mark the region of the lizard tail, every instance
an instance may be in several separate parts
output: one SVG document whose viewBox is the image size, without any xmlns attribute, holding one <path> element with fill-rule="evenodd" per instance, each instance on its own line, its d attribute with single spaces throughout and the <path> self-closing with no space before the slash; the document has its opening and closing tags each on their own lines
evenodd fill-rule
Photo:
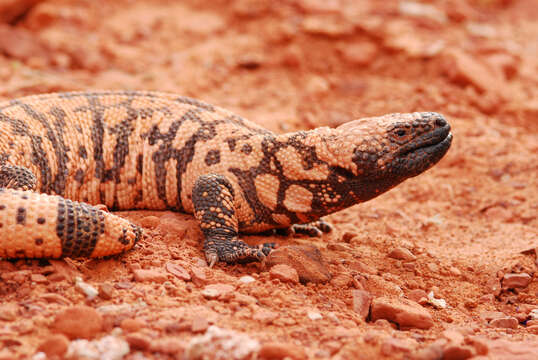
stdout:
<svg viewBox="0 0 538 360">
<path fill-rule="evenodd" d="M 127 220 L 96 208 L 86 203 L 72 201 L 59 196 L 36 193 L 31 191 L 23 191 L 4 188 L 0 188 L 0 258 L 49 258 L 72 257 L 98 257 L 117 254 L 130 249 L 142 237 L 142 229 Z"/>
</svg>

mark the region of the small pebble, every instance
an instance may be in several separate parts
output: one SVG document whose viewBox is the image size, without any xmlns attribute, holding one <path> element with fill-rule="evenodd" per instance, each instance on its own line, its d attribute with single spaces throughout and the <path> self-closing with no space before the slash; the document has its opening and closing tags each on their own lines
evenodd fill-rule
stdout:
<svg viewBox="0 0 538 360">
<path fill-rule="evenodd" d="M 441 299 L 435 298 L 434 293 L 432 290 L 429 294 L 428 292 L 428 302 L 436 308 L 439 309 L 445 309 L 447 306 L 446 301 L 443 299 Z"/>
<path fill-rule="evenodd" d="M 83 281 L 81 277 L 77 276 L 76 278 L 75 276 L 75 288 L 85 295 L 88 300 L 92 300 L 97 297 L 98 293 L 99 294 L 98 290 L 89 284 Z"/>
<path fill-rule="evenodd" d="M 342 241 L 346 243 L 348 243 L 354 238 L 358 236 L 359 235 L 355 232 L 346 231 L 342 236 Z"/>
<path fill-rule="evenodd" d="M 47 279 L 52 282 L 57 282 L 61 281 L 66 280 L 66 278 L 65 274 L 57 272 L 55 272 L 48 276 Z"/>
<path fill-rule="evenodd" d="M 416 260 L 416 256 L 412 254 L 410 250 L 406 249 L 407 248 L 397 247 L 399 248 L 395 248 L 387 255 L 390 257 L 395 259 L 407 261 L 411 261 Z"/>
<path fill-rule="evenodd" d="M 443 338 L 454 344 L 459 344 L 463 343 L 464 339 L 464 336 L 460 332 L 453 330 L 444 330 L 442 334 Z"/>
<path fill-rule="evenodd" d="M 316 247 L 309 245 L 290 245 L 280 247 L 272 251 L 268 256 L 266 260 L 267 266 L 273 266 L 279 264 L 284 264 L 290 266 L 296 270 L 298 274 L 300 283 L 307 283 L 311 282 L 316 283 L 325 283 L 329 281 L 331 277 L 331 275 L 323 258 L 320 251 Z"/>
<path fill-rule="evenodd" d="M 279 360 L 287 358 L 297 360 L 307 359 L 307 355 L 303 347 L 296 345 L 288 343 L 276 342 L 270 342 L 262 345 L 259 351 L 258 355 L 260 359 L 271 360 Z"/>
<path fill-rule="evenodd" d="M 100 297 L 105 300 L 109 300 L 113 298 L 114 294 L 114 288 L 111 284 L 107 283 L 101 283 L 98 288 L 99 292 L 99 297 Z"/>
<path fill-rule="evenodd" d="M 407 296 L 409 299 L 418 303 L 421 299 L 427 299 L 428 297 L 427 293 L 424 290 L 420 289 L 414 289 L 409 292 Z"/>
<path fill-rule="evenodd" d="M 122 320 L 120 324 L 120 326 L 125 332 L 129 333 L 138 331 L 145 327 L 146 323 L 143 320 L 139 319 L 125 318 L 127 319 Z"/>
<path fill-rule="evenodd" d="M 353 309 L 356 313 L 360 315 L 363 320 L 364 320 L 368 317 L 373 296 L 368 292 L 364 290 L 352 290 L 353 302 Z"/>
<path fill-rule="evenodd" d="M 505 288 L 523 288 L 527 287 L 532 279 L 532 278 L 529 274 L 525 273 L 508 273 L 510 274 L 505 274 L 502 280 L 502 286 Z"/>
<path fill-rule="evenodd" d="M 352 249 L 349 244 L 342 242 L 339 242 L 335 243 L 330 243 L 327 245 L 327 249 L 335 251 L 351 252 L 352 250 Z"/>
<path fill-rule="evenodd" d="M 222 329 L 216 326 L 211 325 L 204 334 L 193 337 L 185 350 L 185 355 L 181 358 L 192 359 L 249 359 L 254 358 L 253 354 L 257 353 L 260 348 L 258 340 L 250 337 L 250 335 L 226 329 Z M 225 356 L 216 356 L 216 354 L 225 354 Z"/>
<path fill-rule="evenodd" d="M 295 283 L 299 283 L 299 276 L 296 270 L 290 266 L 285 264 L 278 264 L 273 266 L 270 270 L 270 277 L 273 279 L 278 279 L 283 282 Z"/>
<path fill-rule="evenodd" d="M 180 239 L 184 237 L 187 231 L 190 224 L 188 221 L 183 220 L 178 218 L 178 214 L 168 213 L 159 218 L 160 222 L 156 229 L 158 231 L 162 234 L 171 234 L 175 237 Z"/>
<path fill-rule="evenodd" d="M 327 80 L 320 76 L 312 76 L 307 81 L 305 85 L 305 90 L 306 92 L 311 94 L 322 95 L 328 92 L 330 88 L 330 85 Z"/>
<path fill-rule="evenodd" d="M 431 328 L 434 324 L 431 314 L 425 309 L 415 302 L 409 300 L 398 298 L 380 297 L 373 299 L 371 307 L 371 317 L 373 321 L 380 319 L 385 319 L 397 323 L 403 328 L 414 328 L 427 329 Z"/>
<path fill-rule="evenodd" d="M 490 321 L 494 319 L 503 318 L 507 316 L 503 312 L 495 311 L 482 311 L 479 316 L 483 319 L 489 322 Z"/>
<path fill-rule="evenodd" d="M 248 295 L 242 294 L 238 292 L 235 292 L 234 294 L 234 298 L 239 304 L 246 305 L 255 304 L 257 303 L 257 299 L 255 297 Z"/>
<path fill-rule="evenodd" d="M 185 344 L 177 338 L 166 338 L 164 339 L 160 339 L 151 343 L 150 347 L 151 351 L 165 354 L 174 355 L 183 354 L 185 350 Z"/>
<path fill-rule="evenodd" d="M 204 268 L 197 266 L 193 266 L 191 267 L 192 279 L 193 283 L 198 286 L 201 286 L 207 283 L 207 276 Z"/>
<path fill-rule="evenodd" d="M 239 278 L 239 282 L 246 284 L 251 283 L 257 281 L 252 276 L 246 275 Z"/>
<path fill-rule="evenodd" d="M 69 343 L 69 339 L 65 335 L 61 334 L 49 334 L 44 337 L 37 350 L 45 353 L 49 357 L 62 357 L 66 352 L 68 348 Z"/>
<path fill-rule="evenodd" d="M 14 321 L 17 317 L 18 310 L 18 306 L 14 304 L 6 304 L 4 305 L 0 305 L 0 320 L 7 321 Z"/>
<path fill-rule="evenodd" d="M 167 275 L 161 271 L 152 269 L 135 269 L 137 270 L 133 270 L 134 277 L 137 282 L 149 282 L 164 283 L 167 279 Z"/>
<path fill-rule="evenodd" d="M 437 344 L 431 344 L 425 348 L 417 351 L 414 353 L 412 359 L 415 360 L 437 360 L 442 359 L 443 355 L 443 350 L 441 346 Z"/>
<path fill-rule="evenodd" d="M 114 336 L 106 336 L 97 340 L 90 341 L 82 339 L 83 340 L 75 340 L 70 343 L 65 358 L 70 359 L 97 359 L 116 360 L 120 360 L 130 352 L 129 344 L 124 340 Z"/>
<path fill-rule="evenodd" d="M 126 334 L 125 339 L 131 348 L 133 349 L 145 351 L 145 350 L 149 349 L 152 340 L 147 336 L 143 334 L 137 333 L 134 333 L 130 334 Z"/>
<path fill-rule="evenodd" d="M 191 327 L 191 331 L 194 333 L 200 333 L 204 332 L 208 329 L 209 325 L 209 324 L 208 320 L 204 317 L 200 316 L 195 316 L 192 321 Z"/>
<path fill-rule="evenodd" d="M 205 286 L 201 293 L 205 297 L 209 299 L 224 298 L 233 295 L 235 288 L 234 286 L 227 284 L 218 283 L 216 284 L 212 284 Z"/>
<path fill-rule="evenodd" d="M 344 59 L 356 65 L 363 66 L 367 65 L 374 61 L 377 54 L 378 54 L 378 50 L 376 45 L 372 43 L 366 42 L 359 42 L 355 43 L 348 44 L 340 49 L 340 50 Z"/>
<path fill-rule="evenodd" d="M 459 344 L 450 344 L 443 348 L 443 352 L 442 359 L 445 360 L 464 360 L 470 358 L 474 355 L 473 348 L 467 345 Z"/>
<path fill-rule="evenodd" d="M 71 301 L 60 295 L 55 293 L 46 293 L 40 296 L 40 298 L 44 300 L 48 303 L 54 303 L 64 305 L 71 305 Z"/>
<path fill-rule="evenodd" d="M 409 339 L 403 340 L 405 339 L 399 339 L 392 337 L 388 337 L 390 338 L 385 339 L 381 345 L 381 353 L 386 356 L 390 356 L 396 353 L 408 353 L 412 351 L 416 346 L 416 341 Z"/>
<path fill-rule="evenodd" d="M 171 274 L 184 281 L 190 281 L 191 277 L 187 270 L 181 266 L 177 264 L 171 262 L 167 262 L 165 267 L 167 271 L 171 273 Z"/>
<path fill-rule="evenodd" d="M 490 325 L 497 328 L 504 328 L 517 329 L 518 325 L 518 322 L 516 318 L 512 317 L 501 317 L 503 318 L 498 318 L 491 320 Z"/>
<path fill-rule="evenodd" d="M 338 288 L 342 288 L 349 287 L 352 283 L 353 285 L 353 277 L 347 273 L 341 273 L 343 274 L 338 274 L 332 278 L 330 282 L 334 287 Z"/>
<path fill-rule="evenodd" d="M 44 275 L 40 274 L 32 274 L 30 278 L 32 282 L 39 283 L 48 283 L 49 280 Z"/>
<path fill-rule="evenodd" d="M 100 313 L 91 307 L 83 305 L 78 305 L 66 309 L 58 313 L 51 327 L 56 331 L 64 334 L 71 339 L 80 338 L 92 338 L 103 329 L 103 319 Z"/>
<path fill-rule="evenodd" d="M 484 295 L 479 298 L 479 302 L 483 304 L 486 303 L 491 303 L 495 300 L 495 296 L 492 294 L 488 294 Z"/>
<path fill-rule="evenodd" d="M 438 274 L 440 270 L 438 265 L 434 263 L 427 263 L 427 265 L 426 265 L 428 269 L 431 273 Z"/>
<path fill-rule="evenodd" d="M 155 216 L 146 216 L 140 220 L 140 225 L 145 228 L 153 229 L 157 227 L 160 223 L 160 221 L 159 217 Z"/>
<path fill-rule="evenodd" d="M 460 270 L 456 267 L 450 267 L 449 270 L 452 275 L 456 276 L 460 276 L 462 274 Z"/>
<path fill-rule="evenodd" d="M 122 289 L 124 290 L 131 289 L 134 285 L 132 282 L 128 281 L 120 281 L 114 284 L 114 288 L 122 290 Z"/>
<path fill-rule="evenodd" d="M 313 321 L 323 319 L 323 317 L 319 312 L 315 311 L 308 311 L 307 313 L 307 317 L 311 320 Z"/>
<path fill-rule="evenodd" d="M 252 318 L 254 320 L 261 322 L 265 324 L 269 324 L 271 323 L 278 318 L 279 314 L 275 312 L 265 309 L 259 309 L 253 313 Z"/>
</svg>

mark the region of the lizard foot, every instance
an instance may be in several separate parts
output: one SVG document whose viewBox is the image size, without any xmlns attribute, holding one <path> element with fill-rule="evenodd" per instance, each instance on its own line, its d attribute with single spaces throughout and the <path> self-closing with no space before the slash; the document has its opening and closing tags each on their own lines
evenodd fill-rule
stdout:
<svg viewBox="0 0 538 360">
<path fill-rule="evenodd" d="M 305 234 L 311 237 L 320 237 L 323 233 L 327 233 L 331 232 L 333 228 L 331 224 L 325 221 L 320 219 L 320 220 L 305 224 L 296 224 L 292 225 L 289 229 L 292 235 L 299 234 Z"/>
<path fill-rule="evenodd" d="M 266 257 L 276 245 L 275 243 L 264 243 L 257 246 L 252 246 L 247 244 L 240 240 L 214 239 L 206 239 L 204 243 L 204 248 L 206 259 L 210 267 L 213 267 L 219 261 L 225 262 L 229 264 L 238 263 L 245 263 L 257 261 L 264 262 Z"/>
</svg>

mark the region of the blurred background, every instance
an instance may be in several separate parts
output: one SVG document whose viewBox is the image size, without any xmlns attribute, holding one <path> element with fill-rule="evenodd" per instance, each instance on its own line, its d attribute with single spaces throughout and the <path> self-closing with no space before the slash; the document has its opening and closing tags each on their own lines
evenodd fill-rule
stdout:
<svg viewBox="0 0 538 360">
<path fill-rule="evenodd" d="M 420 110 L 441 111 L 448 115 L 473 116 L 475 111 L 487 115 L 499 112 L 509 117 L 506 121 L 533 126 L 537 105 L 537 7 L 535 0 L 461 0 L 415 1 L 297 0 L 260 1 L 248 0 L 183 1 L 135 0 L 1 0 L 0 5 L 0 97 L 11 97 L 45 92 L 95 88 L 120 89 L 149 89 L 174 92 L 203 99 L 238 112 L 275 130 L 284 130 L 338 124 L 361 116 Z"/>
</svg>

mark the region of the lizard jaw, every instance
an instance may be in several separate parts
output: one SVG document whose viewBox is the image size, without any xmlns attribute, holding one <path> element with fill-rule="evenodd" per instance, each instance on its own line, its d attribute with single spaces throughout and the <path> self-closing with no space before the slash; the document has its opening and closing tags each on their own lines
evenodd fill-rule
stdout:
<svg viewBox="0 0 538 360">
<path fill-rule="evenodd" d="M 397 156 L 399 162 L 406 170 L 408 177 L 416 176 L 429 168 L 439 161 L 446 153 L 450 147 L 453 136 L 450 131 L 450 127 L 447 122 L 446 126 L 436 129 L 420 137 L 415 141 L 402 148 L 400 152 Z"/>
<path fill-rule="evenodd" d="M 421 135 L 414 140 L 409 142 L 401 148 L 397 155 L 398 157 L 409 158 L 425 153 L 426 154 L 433 154 L 439 152 L 446 153 L 451 144 L 452 138 L 451 127 L 446 121 L 442 120 L 440 127 L 437 127 L 431 131 Z"/>
</svg>

